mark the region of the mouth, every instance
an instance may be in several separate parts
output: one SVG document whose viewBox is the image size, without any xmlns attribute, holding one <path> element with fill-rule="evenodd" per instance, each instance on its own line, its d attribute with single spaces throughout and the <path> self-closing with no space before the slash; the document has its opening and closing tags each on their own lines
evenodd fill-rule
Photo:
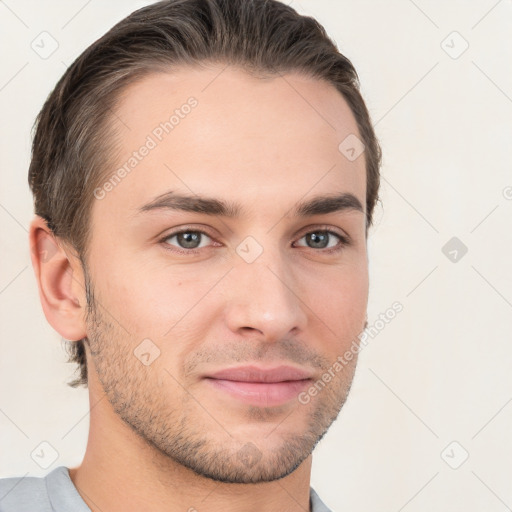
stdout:
<svg viewBox="0 0 512 512">
<path fill-rule="evenodd" d="M 239 367 L 224 369 L 204 377 L 205 381 L 215 389 L 224 393 L 241 402 L 262 407 L 273 407 L 282 405 L 297 397 L 299 393 L 312 383 L 313 377 L 311 372 L 289 366 L 281 366 L 270 368 L 261 368 L 254 366 Z"/>
</svg>

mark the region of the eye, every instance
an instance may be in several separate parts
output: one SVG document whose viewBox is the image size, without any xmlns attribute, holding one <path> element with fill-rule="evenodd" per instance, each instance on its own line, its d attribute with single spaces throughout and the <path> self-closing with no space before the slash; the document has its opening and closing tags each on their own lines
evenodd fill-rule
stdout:
<svg viewBox="0 0 512 512">
<path fill-rule="evenodd" d="M 306 241 L 307 247 L 315 249 L 325 250 L 325 252 L 335 252 L 350 244 L 348 238 L 330 230 L 316 230 L 307 233 L 301 238 L 299 240 L 305 239 Z"/>
<path fill-rule="evenodd" d="M 160 240 L 166 250 L 172 251 L 184 254 L 195 254 L 200 252 L 200 250 L 212 245 L 208 243 L 208 240 L 212 241 L 214 239 L 204 231 L 195 229 L 180 229 L 182 230 L 168 234 Z M 299 246 L 313 249 L 317 249 L 321 252 L 330 253 L 340 251 L 346 246 L 350 244 L 350 240 L 345 236 L 330 230 L 320 229 L 308 232 L 298 240 L 306 240 L 306 245 L 298 244 Z M 223 245 L 215 242 L 216 246 Z"/>
<path fill-rule="evenodd" d="M 177 248 L 183 250 L 177 252 L 185 252 L 189 253 L 206 246 L 202 243 L 205 237 L 211 240 L 211 238 L 205 231 L 186 229 L 166 235 L 167 236 L 160 241 L 163 243 L 169 245 L 173 245 L 175 244 L 168 242 L 174 238 L 177 244 Z"/>
</svg>

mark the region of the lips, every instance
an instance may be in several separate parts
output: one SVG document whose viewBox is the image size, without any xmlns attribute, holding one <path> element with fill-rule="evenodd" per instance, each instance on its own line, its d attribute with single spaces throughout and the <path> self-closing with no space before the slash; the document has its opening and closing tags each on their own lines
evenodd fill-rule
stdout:
<svg viewBox="0 0 512 512">
<path fill-rule="evenodd" d="M 213 373 L 207 377 L 217 379 L 244 382 L 273 383 L 288 381 L 297 381 L 311 378 L 313 376 L 309 372 L 289 366 L 282 366 L 266 369 L 259 368 L 254 366 L 239 367 L 226 369 Z"/>
<path fill-rule="evenodd" d="M 311 384 L 312 373 L 305 370 L 288 366 L 281 366 L 270 368 L 259 368 L 254 365 L 224 369 L 205 376 L 205 381 L 216 390 L 221 391 L 238 400 L 253 405 L 268 407 L 282 405 L 296 397 L 304 388 Z"/>
</svg>

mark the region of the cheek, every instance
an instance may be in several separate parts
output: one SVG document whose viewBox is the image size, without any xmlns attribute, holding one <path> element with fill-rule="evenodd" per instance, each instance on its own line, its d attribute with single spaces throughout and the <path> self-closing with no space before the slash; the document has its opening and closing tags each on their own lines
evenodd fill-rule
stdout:
<svg viewBox="0 0 512 512">
<path fill-rule="evenodd" d="M 133 337 L 159 339 L 174 335 L 184 327 L 190 331 L 192 319 L 196 317 L 203 304 L 202 300 L 222 274 L 213 272 L 198 274 L 178 266 L 165 270 L 135 265 L 127 265 L 122 270 L 120 265 L 115 271 L 104 273 L 101 282 L 102 293 L 114 315 Z"/>
<path fill-rule="evenodd" d="M 311 295 L 312 321 L 323 323 L 327 334 L 324 343 L 329 339 L 332 349 L 338 352 L 345 346 L 350 344 L 363 330 L 366 317 L 368 294 L 368 274 L 367 267 L 363 264 L 359 266 L 353 266 L 332 276 L 325 287 L 317 287 Z"/>
</svg>

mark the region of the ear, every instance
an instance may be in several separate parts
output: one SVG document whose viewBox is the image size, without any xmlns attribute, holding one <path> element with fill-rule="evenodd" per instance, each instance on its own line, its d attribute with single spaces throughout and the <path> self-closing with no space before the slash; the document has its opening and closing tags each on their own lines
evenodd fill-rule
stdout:
<svg viewBox="0 0 512 512">
<path fill-rule="evenodd" d="M 40 299 L 45 316 L 50 325 L 65 339 L 72 342 L 86 337 L 85 323 L 86 299 L 84 276 L 79 258 L 59 239 L 55 237 L 44 219 L 37 215 L 30 224 L 29 237 L 31 252 L 31 259 L 38 286 Z"/>
</svg>

